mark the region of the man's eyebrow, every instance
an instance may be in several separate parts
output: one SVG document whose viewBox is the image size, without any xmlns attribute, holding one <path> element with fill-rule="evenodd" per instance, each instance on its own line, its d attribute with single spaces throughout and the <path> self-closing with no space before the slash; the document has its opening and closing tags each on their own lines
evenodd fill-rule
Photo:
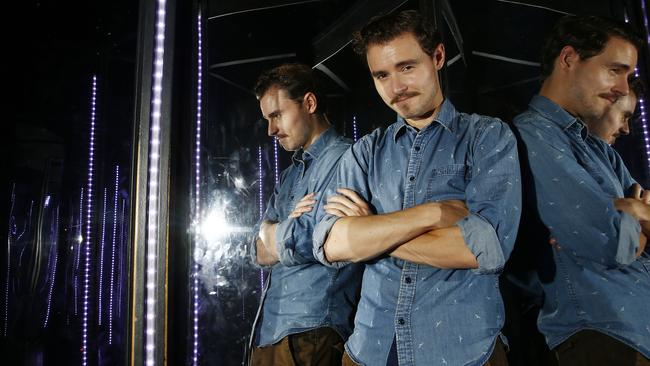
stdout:
<svg viewBox="0 0 650 366">
<path fill-rule="evenodd" d="M 621 68 L 625 70 L 630 70 L 631 68 L 631 66 L 627 64 L 616 62 L 614 62 L 609 64 L 610 67 Z"/>
<path fill-rule="evenodd" d="M 280 114 L 280 111 L 278 110 L 276 110 L 272 112 L 267 115 L 266 118 L 269 119 L 276 117 Z"/>
<path fill-rule="evenodd" d="M 399 62 L 394 65 L 393 68 L 398 68 L 398 69 L 407 65 L 415 64 L 419 62 L 415 59 L 408 59 Z M 379 70 L 371 72 L 371 76 L 373 77 L 377 77 L 378 76 L 386 73 L 386 71 L 382 70 Z"/>
</svg>

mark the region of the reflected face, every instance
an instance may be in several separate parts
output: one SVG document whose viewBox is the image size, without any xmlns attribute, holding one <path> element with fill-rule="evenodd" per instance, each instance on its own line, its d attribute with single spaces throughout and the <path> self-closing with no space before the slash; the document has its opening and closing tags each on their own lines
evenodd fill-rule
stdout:
<svg viewBox="0 0 650 366">
<path fill-rule="evenodd" d="M 302 147 L 307 148 L 315 129 L 310 120 L 310 114 L 308 109 L 304 102 L 300 103 L 289 98 L 285 90 L 274 87 L 266 92 L 260 99 L 260 105 L 263 116 L 268 122 L 268 135 L 276 138 L 282 147 L 288 151 L 296 151 Z"/>
<path fill-rule="evenodd" d="M 444 63 L 444 47 L 441 43 L 434 51 L 432 57 L 423 51 L 413 34 L 409 32 L 401 35 L 386 43 L 369 45 L 366 55 L 368 64 L 376 89 L 384 102 L 406 120 L 410 124 L 418 127 L 422 127 L 430 122 L 434 113 L 443 100 L 437 72 L 441 69 Z"/>
<path fill-rule="evenodd" d="M 616 102 L 620 98 L 629 94 L 628 78 L 633 73 L 637 60 L 637 51 L 634 45 L 618 37 L 611 37 L 601 53 L 585 60 L 578 59 L 570 70 L 568 76 L 571 80 L 569 92 L 569 97 L 573 105 L 568 108 L 573 114 L 584 121 L 591 120 L 600 120 L 604 115 Z"/>
<path fill-rule="evenodd" d="M 605 141 L 609 144 L 613 144 L 618 137 L 629 133 L 629 121 L 633 115 L 637 102 L 636 96 L 632 93 L 620 98 L 605 112 L 604 117 L 599 120 L 587 123 L 592 134 L 597 136 Z"/>
</svg>

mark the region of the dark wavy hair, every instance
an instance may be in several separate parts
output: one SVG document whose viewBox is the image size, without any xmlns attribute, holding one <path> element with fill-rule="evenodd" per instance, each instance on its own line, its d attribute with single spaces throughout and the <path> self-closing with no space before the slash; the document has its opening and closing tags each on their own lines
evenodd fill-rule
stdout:
<svg viewBox="0 0 650 366">
<path fill-rule="evenodd" d="M 639 50 L 642 46 L 642 39 L 637 31 L 631 25 L 611 19 L 591 15 L 583 16 L 568 15 L 559 19 L 547 37 L 542 49 L 541 72 L 542 80 L 546 79 L 553 72 L 555 60 L 565 46 L 572 46 L 576 51 L 582 61 L 600 54 L 611 37 L 619 37 L 631 43 Z"/>
<path fill-rule="evenodd" d="M 255 95 L 259 99 L 270 89 L 276 87 L 285 91 L 290 99 L 298 103 L 302 103 L 305 94 L 311 92 L 316 96 L 317 102 L 316 114 L 324 114 L 326 110 L 326 97 L 322 89 L 321 84 L 311 67 L 303 64 L 293 63 L 281 65 L 269 70 L 264 71 L 259 77 L 254 88 Z"/>
<path fill-rule="evenodd" d="M 416 10 L 407 10 L 401 12 L 388 14 L 374 17 L 360 30 L 353 33 L 353 44 L 355 52 L 362 56 L 365 55 L 369 46 L 379 44 L 384 44 L 392 40 L 405 33 L 413 33 L 423 51 L 431 56 L 435 47 L 442 43 L 442 38 L 439 32 L 423 17 Z"/>
</svg>

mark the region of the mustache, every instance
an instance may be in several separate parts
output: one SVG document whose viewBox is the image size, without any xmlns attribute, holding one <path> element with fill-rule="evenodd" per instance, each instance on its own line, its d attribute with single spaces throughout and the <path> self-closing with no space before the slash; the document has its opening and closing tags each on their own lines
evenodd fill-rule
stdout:
<svg viewBox="0 0 650 366">
<path fill-rule="evenodd" d="M 393 104 L 397 103 L 400 99 L 414 97 L 414 96 L 418 96 L 420 94 L 417 92 L 406 92 L 397 95 L 391 99 L 390 103 Z"/>
</svg>

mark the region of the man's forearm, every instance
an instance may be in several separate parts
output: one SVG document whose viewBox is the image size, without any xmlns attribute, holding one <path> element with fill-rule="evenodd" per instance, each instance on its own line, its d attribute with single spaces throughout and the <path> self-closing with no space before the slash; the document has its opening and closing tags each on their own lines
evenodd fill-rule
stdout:
<svg viewBox="0 0 650 366">
<path fill-rule="evenodd" d="M 465 242 L 459 227 L 451 227 L 433 230 L 425 233 L 395 248 L 390 254 L 390 256 L 402 259 L 413 263 L 422 264 L 444 269 L 469 269 L 478 268 L 478 263 L 473 253 L 470 251 Z"/>
<path fill-rule="evenodd" d="M 269 221 L 263 221 L 260 227 L 259 236 L 257 241 L 258 259 L 258 263 L 262 265 L 272 265 L 279 261 L 279 256 L 276 245 L 275 236 L 277 225 L 277 223 L 273 223 Z M 264 260 L 265 264 L 261 262 L 260 259 Z M 260 258 L 260 253 L 262 253 L 262 258 Z M 262 251 L 259 251 L 261 247 Z"/>
<path fill-rule="evenodd" d="M 277 256 L 273 256 L 266 248 L 262 240 L 258 238 L 256 241 L 256 259 L 258 264 L 262 266 L 271 266 L 279 261 Z"/>
<path fill-rule="evenodd" d="M 392 250 L 397 246 L 433 229 L 441 221 L 442 211 L 439 203 L 428 203 L 403 210 L 383 215 L 358 216 L 342 217 L 332 227 L 324 244 L 324 249 L 327 260 L 331 262 L 344 261 L 352 261 L 357 262 L 367 260 Z"/>
</svg>

